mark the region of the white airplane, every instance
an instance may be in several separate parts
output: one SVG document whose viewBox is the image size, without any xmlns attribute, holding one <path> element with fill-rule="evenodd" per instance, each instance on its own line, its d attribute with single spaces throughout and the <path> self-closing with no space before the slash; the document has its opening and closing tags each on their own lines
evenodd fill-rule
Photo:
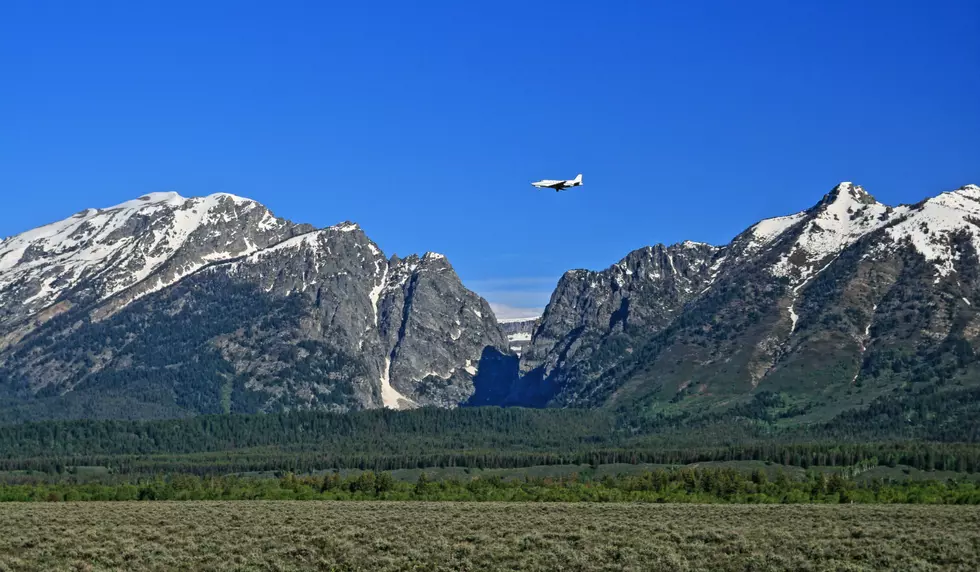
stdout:
<svg viewBox="0 0 980 572">
<path fill-rule="evenodd" d="M 571 187 L 582 186 L 582 174 L 578 174 L 573 180 L 543 180 L 531 183 L 535 188 L 551 188 L 558 192 Z"/>
</svg>

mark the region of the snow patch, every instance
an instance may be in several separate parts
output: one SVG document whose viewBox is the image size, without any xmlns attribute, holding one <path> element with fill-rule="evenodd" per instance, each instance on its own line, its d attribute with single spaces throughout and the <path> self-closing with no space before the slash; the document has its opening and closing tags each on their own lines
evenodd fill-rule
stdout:
<svg viewBox="0 0 980 572">
<path fill-rule="evenodd" d="M 980 239 L 973 223 L 980 218 L 980 189 L 974 185 L 969 185 L 956 191 L 943 193 L 927 200 L 915 209 L 905 209 L 907 214 L 902 220 L 884 231 L 895 241 L 909 243 L 935 267 L 937 281 L 955 271 L 954 263 L 958 259 L 953 249 L 952 234 L 966 230 L 969 234 L 971 241 L 976 248 L 980 249 Z"/>
<path fill-rule="evenodd" d="M 507 338 L 509 342 L 528 342 L 531 340 L 532 334 L 527 332 L 518 332 L 520 333 L 508 334 Z"/>
<path fill-rule="evenodd" d="M 682 243 L 682 246 L 686 248 L 691 249 L 702 247 L 710 247 L 713 246 L 707 243 L 687 240 Z"/>
<path fill-rule="evenodd" d="M 274 229 L 281 225 L 281 222 L 267 210 L 264 213 L 262 218 L 257 226 L 258 231 L 266 232 Z"/>
<path fill-rule="evenodd" d="M 381 391 L 383 404 L 385 408 L 394 409 L 396 410 L 416 406 L 416 403 L 399 392 L 390 384 L 390 375 L 391 357 L 385 357 L 385 361 L 381 375 Z"/>
<path fill-rule="evenodd" d="M 382 259 L 375 259 L 375 275 L 380 274 L 379 281 L 374 285 L 369 293 L 369 298 L 373 313 L 373 322 L 376 328 L 378 325 L 378 305 L 380 300 L 380 296 L 387 284 L 388 276 L 388 263 Z M 380 268 L 380 264 L 384 264 L 384 269 Z"/>
<path fill-rule="evenodd" d="M 536 316 L 522 317 L 498 318 L 497 320 L 499 324 L 512 323 L 516 323 L 536 320 L 540 318 L 541 314 Z"/>
<path fill-rule="evenodd" d="M 806 214 L 805 211 L 791 215 L 765 219 L 750 228 L 750 232 L 753 239 L 749 245 L 749 250 L 756 250 L 772 242 L 787 230 L 804 218 Z"/>
<path fill-rule="evenodd" d="M 351 232 L 359 229 L 360 227 L 356 223 L 348 222 L 338 224 L 328 228 L 339 232 Z"/>
<path fill-rule="evenodd" d="M 874 314 L 877 308 L 877 304 L 874 304 L 873 306 L 871 319 L 866 327 L 864 334 L 865 338 L 866 338 L 870 335 L 870 331 L 873 323 L 874 318 Z"/>
</svg>

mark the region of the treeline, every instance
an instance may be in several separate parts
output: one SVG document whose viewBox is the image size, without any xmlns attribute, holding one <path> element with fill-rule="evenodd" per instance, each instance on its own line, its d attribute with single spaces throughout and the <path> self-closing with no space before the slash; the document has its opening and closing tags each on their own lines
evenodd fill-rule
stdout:
<svg viewBox="0 0 980 572">
<path fill-rule="evenodd" d="M 452 409 L 425 408 L 411 411 L 374 410 L 342 414 L 310 411 L 249 415 L 215 415 L 152 421 L 79 420 L 34 422 L 0 427 L 0 459 L 59 458 L 114 456 L 180 455 L 249 449 L 277 450 L 285 456 L 294 453 L 321 453 L 335 458 L 357 459 L 369 452 L 371 459 L 388 456 L 419 456 L 466 452 L 545 453 L 561 456 L 591 450 L 635 450 L 697 448 L 737 445 L 754 451 L 760 441 L 784 449 L 787 444 L 833 442 L 854 445 L 869 442 L 914 440 L 971 443 L 980 443 L 980 389 L 883 397 L 863 409 L 844 412 L 831 422 L 800 427 L 780 428 L 773 423 L 792 410 L 780 395 L 764 392 L 724 413 L 709 413 L 695 420 L 688 413 L 669 418 L 641 418 L 624 411 L 482 407 Z"/>
<path fill-rule="evenodd" d="M 842 467 L 871 463 L 875 466 L 906 466 L 927 471 L 939 470 L 971 473 L 980 471 L 980 448 L 974 445 L 912 442 L 894 442 L 855 444 L 821 443 L 782 444 L 764 442 L 727 447 L 616 449 L 588 449 L 567 453 L 503 451 L 385 454 L 366 453 L 345 455 L 306 452 L 288 453 L 274 449 L 233 451 L 203 454 L 135 456 L 85 456 L 19 459 L 0 459 L 0 472 L 32 471 L 54 475 L 66 475 L 75 467 L 106 467 L 115 475 L 191 474 L 201 476 L 256 472 L 289 471 L 300 474 L 333 469 L 354 469 L 378 471 L 455 467 L 479 469 L 508 469 L 547 465 L 580 465 L 637 464 L 686 465 L 703 462 L 760 461 L 806 469 L 812 467 Z"/>
<path fill-rule="evenodd" d="M 282 451 L 315 449 L 341 455 L 371 451 L 375 453 L 396 453 L 483 449 L 530 450 L 562 452 L 579 450 L 583 445 L 615 446 L 619 438 L 613 415 L 601 411 L 482 407 L 447 410 L 431 408 L 397 412 L 385 409 L 342 414 L 306 411 L 263 415 L 217 415 L 168 420 L 142 421 L 87 420 L 36 422 L 0 427 L 0 457 L 6 458 L 168 454 L 192 453 L 263 447 L 274 447 Z"/>
<path fill-rule="evenodd" d="M 689 469 L 659 470 L 636 475 L 607 476 L 600 479 L 584 478 L 578 475 L 560 478 L 532 478 L 506 480 L 498 477 L 463 480 L 456 478 L 433 481 L 423 472 L 414 483 L 398 482 L 388 473 L 367 472 L 345 478 L 334 472 L 322 477 L 298 477 L 290 472 L 277 479 L 246 479 L 234 477 L 200 477 L 185 475 L 112 485 L 101 484 L 39 483 L 16 485 L 0 485 L 0 501 L 36 502 L 84 501 L 223 500 L 388 500 L 411 501 L 610 502 L 827 503 L 893 503 L 980 504 L 980 489 L 974 482 L 887 482 L 880 480 L 859 483 L 840 475 L 811 472 L 803 481 L 792 480 L 781 471 L 771 480 L 761 469 L 748 474 L 733 469 Z"/>
<path fill-rule="evenodd" d="M 732 418 L 713 416 L 710 424 L 686 418 L 637 421 L 620 411 L 480 407 L 449 410 L 430 408 L 408 411 L 377 410 L 343 414 L 304 411 L 263 415 L 219 415 L 157 421 L 47 421 L 0 427 L 0 472 L 35 471 L 57 475 L 82 466 L 106 467 L 115 475 L 193 474 L 200 476 L 273 471 L 309 472 L 345 468 L 380 471 L 432 467 L 515 468 L 543 465 L 634 463 L 677 465 L 714 461 L 763 461 L 806 468 L 813 466 L 845 466 L 874 459 L 883 466 L 907 465 L 921 470 L 980 471 L 980 426 L 971 412 L 980 401 L 978 389 L 882 398 L 863 410 L 844 413 L 833 422 L 801 428 L 780 429 L 770 422 L 789 407 L 779 395 L 763 393 L 754 400 L 732 409 Z M 902 431 L 911 418 L 949 438 L 938 442 L 921 441 L 921 436 Z M 955 443 L 956 437 L 970 437 Z"/>
</svg>

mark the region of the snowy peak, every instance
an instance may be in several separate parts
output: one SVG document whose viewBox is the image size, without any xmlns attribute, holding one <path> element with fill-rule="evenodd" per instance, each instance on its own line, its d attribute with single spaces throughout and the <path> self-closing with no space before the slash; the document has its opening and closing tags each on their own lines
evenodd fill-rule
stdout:
<svg viewBox="0 0 980 572">
<path fill-rule="evenodd" d="M 866 232 L 870 228 L 878 226 L 872 218 L 888 211 L 888 207 L 880 204 L 860 186 L 849 182 L 842 182 L 829 191 L 817 204 L 805 211 L 789 215 L 765 219 L 752 226 L 733 240 L 729 248 L 735 253 L 734 259 L 741 260 L 767 249 L 797 225 L 803 223 L 806 227 L 798 243 L 800 250 L 797 257 L 822 258 L 841 249 Z M 793 273 L 792 269 L 784 265 L 779 270 L 780 275 L 789 275 Z"/>
<path fill-rule="evenodd" d="M 844 249 L 869 233 L 882 227 L 900 214 L 895 209 L 879 203 L 861 187 L 845 181 L 838 185 L 823 197 L 821 201 L 803 214 L 801 226 L 794 242 L 774 267 L 774 275 L 790 278 L 792 283 L 797 285 L 807 281 Z"/>
<path fill-rule="evenodd" d="M 85 210 L 66 219 L 19 234 L 0 243 L 0 307 L 0 323 L 30 316 L 59 301 L 72 303 L 99 301 L 140 285 L 127 300 L 166 286 L 208 264 L 249 254 L 285 238 L 297 226 L 278 218 L 257 202 L 224 193 L 198 198 L 185 198 L 174 192 L 150 194 L 106 208 Z"/>
<path fill-rule="evenodd" d="M 877 245 L 876 252 L 883 252 L 898 243 L 911 245 L 928 260 L 935 263 L 938 277 L 945 276 L 954 271 L 954 263 L 958 257 L 953 248 L 954 236 L 966 233 L 973 238 L 975 247 L 980 248 L 980 241 L 977 237 L 977 226 L 980 221 L 980 187 L 969 185 L 925 200 L 915 205 L 892 207 L 880 203 L 860 186 L 849 182 L 841 182 L 811 208 L 801 213 L 761 221 L 734 240 L 729 250 L 737 253 L 738 260 L 745 260 L 771 246 L 777 245 L 782 254 L 772 268 L 773 275 L 789 278 L 794 287 L 801 286 L 827 266 L 845 249 L 863 238 L 879 231 L 890 239 Z"/>
<path fill-rule="evenodd" d="M 954 191 L 946 192 L 911 206 L 904 205 L 893 208 L 879 203 L 861 187 L 848 183 L 841 183 L 808 213 L 808 220 L 796 243 L 794 251 L 779 262 L 774 274 L 795 278 L 798 284 L 805 281 L 844 249 L 862 238 L 880 230 L 890 239 L 878 244 L 874 252 L 883 253 L 893 248 L 895 244 L 910 245 L 936 267 L 936 280 L 955 272 L 955 264 L 960 255 L 955 243 L 958 237 L 969 237 L 975 249 L 980 250 L 977 227 L 980 222 L 980 187 L 970 184 Z"/>
<path fill-rule="evenodd" d="M 877 203 L 876 199 L 861 187 L 850 182 L 841 182 L 825 195 L 815 208 L 828 207 L 840 204 L 848 205 L 859 204 L 873 204 Z"/>
</svg>

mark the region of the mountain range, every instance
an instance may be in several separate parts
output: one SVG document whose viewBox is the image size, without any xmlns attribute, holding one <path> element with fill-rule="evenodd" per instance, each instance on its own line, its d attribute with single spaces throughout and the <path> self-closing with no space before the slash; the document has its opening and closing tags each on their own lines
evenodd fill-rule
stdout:
<svg viewBox="0 0 980 572">
<path fill-rule="evenodd" d="M 571 270 L 561 278 L 541 318 L 500 324 L 485 300 L 465 288 L 445 257 L 435 253 L 390 258 L 351 221 L 321 229 L 280 219 L 258 202 L 226 194 L 187 199 L 173 193 L 154 193 L 107 209 L 90 209 L 63 220 L 0 241 L 0 422 L 55 418 L 163 418 L 205 413 L 506 405 L 542 407 L 606 407 L 645 415 L 710 414 L 761 403 L 777 418 L 793 422 L 818 421 L 896 393 L 940 392 L 980 384 L 976 358 L 980 321 L 974 306 L 979 303 L 980 189 L 972 184 L 910 205 L 884 206 L 858 185 L 841 182 L 807 211 L 759 221 L 721 247 L 695 242 L 639 248 L 604 271 Z"/>
</svg>

